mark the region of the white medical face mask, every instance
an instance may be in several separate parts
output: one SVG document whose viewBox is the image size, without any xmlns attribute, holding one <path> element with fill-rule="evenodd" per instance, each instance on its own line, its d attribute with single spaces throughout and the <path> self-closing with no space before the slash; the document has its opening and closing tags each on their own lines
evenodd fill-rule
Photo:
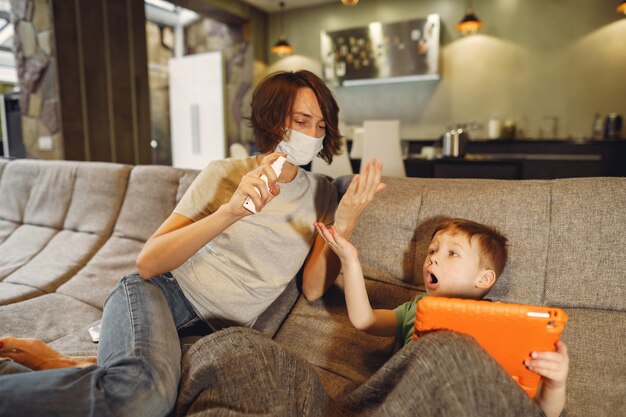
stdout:
<svg viewBox="0 0 626 417">
<path fill-rule="evenodd" d="M 283 152 L 287 154 L 286 160 L 295 165 L 306 165 L 311 162 L 314 157 L 323 149 L 323 141 L 325 136 L 317 138 L 313 137 L 292 129 L 287 129 L 285 136 L 289 138 L 288 142 L 284 140 L 277 145 L 276 150 L 278 152 Z"/>
</svg>

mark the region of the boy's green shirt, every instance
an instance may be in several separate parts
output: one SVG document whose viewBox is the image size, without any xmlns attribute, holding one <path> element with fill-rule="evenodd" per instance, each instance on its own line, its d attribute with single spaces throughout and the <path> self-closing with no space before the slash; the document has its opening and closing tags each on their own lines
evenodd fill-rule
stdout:
<svg viewBox="0 0 626 417">
<path fill-rule="evenodd" d="M 403 341 L 403 345 L 409 344 L 412 340 L 416 315 L 416 303 L 427 294 L 423 293 L 418 293 L 413 300 L 405 303 L 399 306 L 393 310 L 396 315 L 397 322 L 396 337 Z"/>
</svg>

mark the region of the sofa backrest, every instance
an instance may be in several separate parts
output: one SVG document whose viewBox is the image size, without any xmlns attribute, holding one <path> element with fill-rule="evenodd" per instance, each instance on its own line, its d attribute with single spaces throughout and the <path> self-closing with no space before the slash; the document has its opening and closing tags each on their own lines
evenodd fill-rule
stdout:
<svg viewBox="0 0 626 417">
<path fill-rule="evenodd" d="M 0 276 L 0 305 L 57 291 L 101 309 L 107 295 L 122 276 L 133 271 L 135 258 L 145 241 L 168 215 L 198 172 L 162 166 L 132 166 L 109 163 L 28 160 L 0 161 Z"/>
<path fill-rule="evenodd" d="M 626 178 L 601 178 L 567 179 L 555 181 L 552 186 L 550 215 L 551 225 L 545 279 L 545 303 L 550 305 L 611 310 L 626 311 L 626 280 L 623 275 L 626 270 L 626 217 L 623 212 L 626 205 Z"/>
<path fill-rule="evenodd" d="M 626 205 L 626 178 L 589 178 L 519 181 L 467 179 L 429 179 L 385 177 L 386 186 L 364 212 L 352 237 L 352 241 L 359 250 L 365 275 L 373 279 L 396 285 L 410 284 L 418 288 L 422 285 L 422 265 L 433 230 L 440 217 L 461 217 L 494 226 L 507 236 L 509 243 L 509 260 L 504 271 L 488 298 L 503 301 L 569 307 L 599 308 L 626 311 L 626 282 L 621 275 L 626 268 L 626 257 L 618 255 L 626 246 L 626 220 L 621 212 Z M 349 176 L 336 180 L 339 189 L 345 189 Z M 598 285 L 591 285 L 596 277 Z"/>
<path fill-rule="evenodd" d="M 181 194 L 198 172 L 187 171 L 165 166 L 134 166 L 130 172 L 125 195 L 110 237 L 93 257 L 73 278 L 58 289 L 59 293 L 65 294 L 98 308 L 102 309 L 107 296 L 113 290 L 119 279 L 136 270 L 135 263 L 137 255 L 146 241 L 173 210 Z"/>
<path fill-rule="evenodd" d="M 588 178 L 536 181 L 460 179 L 431 179 L 383 177 L 386 186 L 362 214 L 351 239 L 358 249 L 365 276 L 368 295 L 373 308 L 391 309 L 411 299 L 422 283 L 422 264 L 435 226 L 441 217 L 461 217 L 495 226 L 509 238 L 509 260 L 504 272 L 488 297 L 495 300 L 565 308 L 570 318 L 563 336 L 569 348 L 572 366 L 569 402 L 574 410 L 584 410 L 579 415 L 591 415 L 584 411 L 611 407 L 623 397 L 623 387 L 615 385 L 624 369 L 623 341 L 625 328 L 622 324 L 626 313 L 626 258 L 622 254 L 626 248 L 626 219 L 622 213 L 626 203 L 626 178 Z M 315 365 L 326 389 L 333 397 L 355 383 L 362 383 L 386 361 L 398 347 L 392 338 L 375 337 L 355 330 L 348 320 L 343 291 L 342 276 L 322 299 L 310 303 L 301 297 L 275 338 L 304 356 Z M 351 177 L 342 177 L 335 180 L 338 189 L 344 192 Z M 605 403 L 599 393 L 622 396 Z M 589 390 L 589 380 L 598 385 Z"/>
<path fill-rule="evenodd" d="M 0 158 L 0 180 L 1 182 L 2 174 L 5 168 L 9 162 L 9 160 Z"/>
<path fill-rule="evenodd" d="M 68 279 L 88 261 L 111 233 L 124 197 L 130 167 L 117 164 L 56 161 L 16 160 L 4 165 L 0 183 L 0 254 L 0 281 L 7 286 L 7 291 L 1 291 L 0 304 L 10 302 L 14 297 L 27 298 L 40 293 L 52 291 Z"/>
</svg>

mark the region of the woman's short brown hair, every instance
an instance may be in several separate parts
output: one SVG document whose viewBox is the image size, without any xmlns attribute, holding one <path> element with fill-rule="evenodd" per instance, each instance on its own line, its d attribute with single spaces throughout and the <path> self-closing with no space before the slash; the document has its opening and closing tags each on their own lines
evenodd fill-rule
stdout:
<svg viewBox="0 0 626 417">
<path fill-rule="evenodd" d="M 322 80 L 314 74 L 305 70 L 294 72 L 277 72 L 269 75 L 262 80 L 255 90 L 252 97 L 250 122 L 258 149 L 262 153 L 272 152 L 283 139 L 285 134 L 284 129 L 286 119 L 291 112 L 296 95 L 301 88 L 310 88 L 314 93 L 322 112 L 326 127 L 323 148 L 318 155 L 328 163 L 332 162 L 333 156 L 341 153 L 341 137 L 338 127 L 338 115 L 339 109 L 333 94 Z"/>
</svg>

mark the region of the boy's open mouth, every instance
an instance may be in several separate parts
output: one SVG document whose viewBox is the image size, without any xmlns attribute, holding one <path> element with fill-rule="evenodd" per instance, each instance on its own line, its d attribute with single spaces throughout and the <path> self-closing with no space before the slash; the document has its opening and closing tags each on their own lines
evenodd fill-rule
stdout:
<svg viewBox="0 0 626 417">
<path fill-rule="evenodd" d="M 438 285 L 438 280 L 437 276 L 431 273 L 429 276 L 429 278 L 427 284 L 427 288 L 434 290 L 438 288 L 439 284 Z"/>
</svg>

